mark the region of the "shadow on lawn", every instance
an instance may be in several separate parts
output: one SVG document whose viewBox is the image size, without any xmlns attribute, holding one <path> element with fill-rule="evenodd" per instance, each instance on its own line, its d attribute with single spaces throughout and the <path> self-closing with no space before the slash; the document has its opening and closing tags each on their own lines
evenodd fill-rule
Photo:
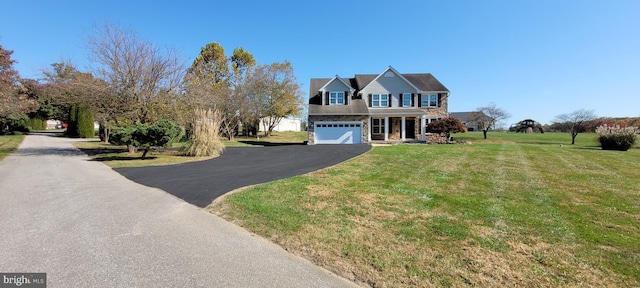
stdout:
<svg viewBox="0 0 640 288">
<path fill-rule="evenodd" d="M 90 156 L 94 156 L 104 154 L 120 153 L 127 152 L 129 151 L 125 148 L 77 148 L 80 150 L 84 153 Z"/>
<path fill-rule="evenodd" d="M 306 143 L 304 142 L 279 142 L 281 143 L 275 142 L 258 141 L 248 140 L 240 140 L 242 141 L 238 141 L 238 142 L 250 145 L 259 146 L 278 146 L 297 145 L 306 145 Z"/>
</svg>

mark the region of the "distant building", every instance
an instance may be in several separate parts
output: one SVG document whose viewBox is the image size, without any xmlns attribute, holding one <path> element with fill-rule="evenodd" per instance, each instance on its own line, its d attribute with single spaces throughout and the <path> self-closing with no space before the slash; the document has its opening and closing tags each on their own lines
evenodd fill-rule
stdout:
<svg viewBox="0 0 640 288">
<path fill-rule="evenodd" d="M 479 125 L 472 120 L 470 120 L 471 116 L 476 113 L 483 113 L 481 112 L 473 111 L 471 112 L 453 112 L 449 113 L 449 117 L 456 118 L 460 120 L 466 127 L 468 132 L 469 131 L 481 131 L 482 129 Z"/>
<path fill-rule="evenodd" d="M 291 131 L 296 132 L 300 132 L 301 130 L 301 119 L 299 118 L 284 118 L 280 120 L 279 124 L 274 127 L 273 131 L 276 132 L 287 132 Z M 267 131 L 267 129 L 261 121 L 260 124 L 260 131 Z"/>
</svg>

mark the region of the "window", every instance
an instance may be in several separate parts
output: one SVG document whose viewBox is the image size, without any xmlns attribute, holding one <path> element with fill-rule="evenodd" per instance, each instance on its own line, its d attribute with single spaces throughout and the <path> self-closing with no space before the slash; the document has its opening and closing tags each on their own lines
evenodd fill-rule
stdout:
<svg viewBox="0 0 640 288">
<path fill-rule="evenodd" d="M 388 107 L 388 94 L 373 94 L 372 97 L 372 102 L 371 106 L 374 107 Z"/>
<path fill-rule="evenodd" d="M 385 122 L 383 118 L 373 118 L 372 121 L 372 134 L 383 134 L 385 130 Z"/>
<path fill-rule="evenodd" d="M 332 105 L 344 105 L 345 103 L 345 97 L 344 92 L 330 92 L 329 100 L 329 104 Z"/>
<path fill-rule="evenodd" d="M 421 106 L 424 107 L 437 107 L 438 105 L 438 99 L 437 94 L 425 94 L 421 95 Z"/>
<path fill-rule="evenodd" d="M 412 106 L 411 104 L 412 100 L 411 93 L 403 93 L 402 96 L 402 106 L 404 107 L 408 107 Z"/>
</svg>

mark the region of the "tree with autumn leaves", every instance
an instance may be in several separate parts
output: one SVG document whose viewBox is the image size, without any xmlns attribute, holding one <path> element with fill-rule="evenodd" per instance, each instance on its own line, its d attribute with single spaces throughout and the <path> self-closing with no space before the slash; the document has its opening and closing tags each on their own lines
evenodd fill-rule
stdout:
<svg viewBox="0 0 640 288">
<path fill-rule="evenodd" d="M 27 79 L 21 79 L 18 73 L 13 67 L 16 61 L 11 58 L 13 51 L 4 49 L 0 44 L 0 134 L 8 129 L 10 130 L 21 120 L 25 120 L 27 113 L 35 111 L 37 107 L 37 102 L 30 88 L 34 88 L 32 81 Z"/>
</svg>

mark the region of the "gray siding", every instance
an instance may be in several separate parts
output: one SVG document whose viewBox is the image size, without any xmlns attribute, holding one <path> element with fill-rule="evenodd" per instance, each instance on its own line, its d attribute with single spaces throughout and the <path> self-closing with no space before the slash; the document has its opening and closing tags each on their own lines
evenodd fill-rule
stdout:
<svg viewBox="0 0 640 288">
<path fill-rule="evenodd" d="M 385 77 L 385 75 L 381 75 L 378 79 L 369 83 L 365 89 L 361 90 L 361 94 L 363 99 L 365 99 L 367 106 L 369 106 L 368 100 L 368 94 L 378 94 L 383 93 L 392 94 L 392 99 L 391 107 L 400 107 L 399 104 L 400 99 L 399 98 L 400 93 L 416 93 L 415 88 L 412 87 L 398 75 L 389 70 L 387 73 L 393 73 L 395 77 Z"/>
<path fill-rule="evenodd" d="M 347 86 L 345 86 L 342 82 L 337 79 L 336 79 L 330 83 L 325 87 L 325 91 L 350 91 L 351 88 Z"/>
</svg>

